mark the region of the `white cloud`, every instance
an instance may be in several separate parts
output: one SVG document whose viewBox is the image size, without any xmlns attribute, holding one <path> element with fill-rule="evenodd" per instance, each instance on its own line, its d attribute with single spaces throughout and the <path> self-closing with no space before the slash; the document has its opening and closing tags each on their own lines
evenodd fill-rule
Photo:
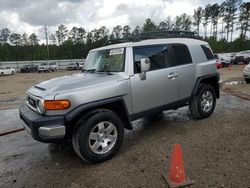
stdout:
<svg viewBox="0 0 250 188">
<path fill-rule="evenodd" d="M 8 27 L 11 31 L 21 33 L 25 32 L 29 34 L 34 32 L 39 33 L 39 37 L 44 38 L 43 32 L 38 32 L 40 28 L 46 24 L 46 25 L 50 26 L 50 33 L 54 32 L 59 24 L 65 24 L 70 29 L 74 26 L 82 26 L 89 31 L 95 28 L 98 28 L 105 25 L 110 30 L 117 25 L 121 25 L 123 26 L 127 24 L 133 27 L 137 25 L 142 25 L 146 18 L 151 18 L 157 25 L 160 21 L 164 21 L 169 15 L 173 18 L 178 15 L 185 13 L 192 15 L 195 8 L 199 6 L 204 6 L 208 3 L 221 3 L 223 0 L 214 0 L 207 2 L 200 0 L 128 0 L 124 1 L 114 0 L 52 0 L 37 0 L 33 1 L 27 0 L 0 0 L 0 28 Z"/>
</svg>

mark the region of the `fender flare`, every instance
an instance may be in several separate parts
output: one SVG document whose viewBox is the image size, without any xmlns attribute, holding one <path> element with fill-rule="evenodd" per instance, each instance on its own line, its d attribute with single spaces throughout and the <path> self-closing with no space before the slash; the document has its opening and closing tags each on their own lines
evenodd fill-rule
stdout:
<svg viewBox="0 0 250 188">
<path fill-rule="evenodd" d="M 200 77 L 197 79 L 191 95 L 191 99 L 195 96 L 200 88 L 201 84 L 209 84 L 213 86 L 215 88 L 216 98 L 219 98 L 220 96 L 219 87 L 220 89 L 219 84 L 219 74 L 217 73 L 213 73 L 215 74 L 211 74 L 201 77 Z M 209 81 L 211 80 L 215 80 L 213 82 Z"/>
<path fill-rule="evenodd" d="M 110 109 L 109 107 L 112 107 L 112 105 L 116 105 L 116 110 L 119 103 L 119 107 L 118 111 L 113 111 L 118 114 L 119 118 L 120 117 L 124 124 L 124 127 L 131 130 L 132 128 L 130 117 L 127 109 L 126 104 L 122 96 L 117 96 L 119 97 L 115 97 L 102 100 L 98 101 L 96 101 L 80 105 L 69 112 L 64 116 L 65 120 L 68 124 L 75 124 L 78 119 L 83 116 L 87 115 L 87 116 L 92 114 L 88 112 L 90 112 L 96 109 L 100 108 L 105 109 L 105 106 L 109 106 L 107 109 L 111 110 Z"/>
</svg>

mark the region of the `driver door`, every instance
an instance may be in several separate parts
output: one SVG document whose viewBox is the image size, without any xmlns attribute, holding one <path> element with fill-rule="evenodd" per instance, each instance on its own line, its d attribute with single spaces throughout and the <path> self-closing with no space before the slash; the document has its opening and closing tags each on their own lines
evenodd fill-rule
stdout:
<svg viewBox="0 0 250 188">
<path fill-rule="evenodd" d="M 171 67 L 169 62 L 170 60 L 169 53 L 166 45 L 154 45 L 152 46 L 134 47 L 133 51 L 134 55 L 134 74 L 131 78 L 131 88 L 133 108 L 133 113 L 135 114 L 154 109 L 163 107 L 168 104 L 175 102 L 177 100 L 178 88 L 177 78 L 176 71 L 175 67 Z M 145 58 L 150 59 L 150 70 L 146 74 L 146 79 L 141 81 L 140 74 L 140 59 Z"/>
</svg>

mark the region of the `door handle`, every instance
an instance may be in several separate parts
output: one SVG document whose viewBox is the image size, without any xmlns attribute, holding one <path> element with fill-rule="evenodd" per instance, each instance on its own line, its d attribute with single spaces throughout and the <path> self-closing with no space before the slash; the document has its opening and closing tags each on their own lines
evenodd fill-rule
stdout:
<svg viewBox="0 0 250 188">
<path fill-rule="evenodd" d="M 172 80 L 176 78 L 177 76 L 178 78 L 178 73 L 174 73 L 172 72 L 168 74 L 168 79 L 172 79 Z"/>
</svg>

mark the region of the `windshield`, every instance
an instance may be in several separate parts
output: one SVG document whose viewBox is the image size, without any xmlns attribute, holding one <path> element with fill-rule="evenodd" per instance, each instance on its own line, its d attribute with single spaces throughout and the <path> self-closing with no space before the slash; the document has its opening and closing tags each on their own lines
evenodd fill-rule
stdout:
<svg viewBox="0 0 250 188">
<path fill-rule="evenodd" d="M 88 70 L 94 70 L 97 72 L 122 72 L 124 68 L 124 48 L 117 48 L 115 49 L 109 49 L 105 50 L 93 51 L 89 53 L 85 63 L 85 69 Z"/>
</svg>

